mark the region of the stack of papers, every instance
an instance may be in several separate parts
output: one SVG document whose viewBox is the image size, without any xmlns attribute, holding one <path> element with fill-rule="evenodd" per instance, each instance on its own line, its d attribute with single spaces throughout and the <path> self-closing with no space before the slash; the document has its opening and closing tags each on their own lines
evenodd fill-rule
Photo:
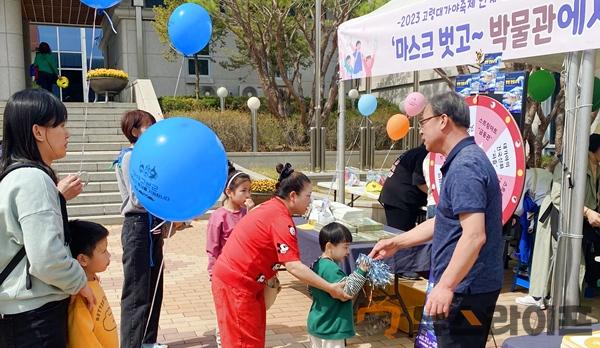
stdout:
<svg viewBox="0 0 600 348">
<path fill-rule="evenodd" d="M 351 207 L 345 205 L 337 202 L 332 202 L 330 207 L 334 216 L 338 220 L 342 220 L 347 221 L 351 219 L 359 219 L 367 216 L 365 211 L 359 208 Z"/>
<path fill-rule="evenodd" d="M 378 231 L 383 230 L 383 224 L 379 223 L 372 219 L 367 217 L 363 217 L 357 218 L 346 219 L 343 221 L 351 225 L 356 226 L 358 232 Z"/>
</svg>

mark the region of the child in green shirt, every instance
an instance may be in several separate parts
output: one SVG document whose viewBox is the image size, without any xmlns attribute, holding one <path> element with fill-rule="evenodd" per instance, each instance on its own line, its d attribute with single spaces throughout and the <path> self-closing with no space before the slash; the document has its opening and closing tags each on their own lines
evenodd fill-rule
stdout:
<svg viewBox="0 0 600 348">
<path fill-rule="evenodd" d="M 308 317 L 307 326 L 312 348 L 338 348 L 345 347 L 345 339 L 353 337 L 355 334 L 352 301 L 343 302 L 333 298 L 327 293 L 319 289 L 309 287 L 313 301 Z M 338 265 L 349 253 L 349 245 L 352 241 L 352 235 L 346 227 L 338 223 L 334 222 L 323 227 L 319 234 L 319 243 L 323 253 L 320 258 L 315 261 L 312 267 L 313 271 L 321 277 L 331 283 L 346 281 L 344 291 L 351 296 L 356 295 L 366 280 L 368 265 L 363 263 L 348 277 Z"/>
</svg>

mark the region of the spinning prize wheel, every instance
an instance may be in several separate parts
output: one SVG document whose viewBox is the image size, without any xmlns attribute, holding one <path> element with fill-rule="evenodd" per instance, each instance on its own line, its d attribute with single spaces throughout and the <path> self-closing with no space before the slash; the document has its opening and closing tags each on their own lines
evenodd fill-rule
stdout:
<svg viewBox="0 0 600 348">
<path fill-rule="evenodd" d="M 466 101 L 470 109 L 470 121 L 469 134 L 474 136 L 476 142 L 485 152 L 497 172 L 502 194 L 502 220 L 503 224 L 507 222 L 517 207 L 523 189 L 525 177 L 525 158 L 523 142 L 518 126 L 509 111 L 498 101 L 490 97 L 480 95 L 467 97 Z M 431 154 L 429 165 L 429 175 L 434 199 L 439 202 L 439 191 L 442 181 L 442 175 L 440 170 L 446 158 L 440 154 Z"/>
</svg>

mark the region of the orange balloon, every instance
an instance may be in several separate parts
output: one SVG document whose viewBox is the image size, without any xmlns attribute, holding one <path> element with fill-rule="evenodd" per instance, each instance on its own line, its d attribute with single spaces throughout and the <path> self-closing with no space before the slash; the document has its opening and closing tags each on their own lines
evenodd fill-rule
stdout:
<svg viewBox="0 0 600 348">
<path fill-rule="evenodd" d="M 386 128 L 389 137 L 394 141 L 400 140 L 407 135 L 410 127 L 410 123 L 408 117 L 402 114 L 396 114 L 389 118 Z"/>
</svg>

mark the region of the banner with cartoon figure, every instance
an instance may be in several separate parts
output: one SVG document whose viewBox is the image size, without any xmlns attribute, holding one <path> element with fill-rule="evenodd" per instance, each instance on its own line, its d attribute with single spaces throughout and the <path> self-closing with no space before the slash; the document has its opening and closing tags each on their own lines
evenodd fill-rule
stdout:
<svg viewBox="0 0 600 348">
<path fill-rule="evenodd" d="M 342 23 L 338 29 L 338 45 L 340 76 L 344 80 L 476 63 L 476 52 L 502 52 L 503 60 L 507 60 L 600 48 L 600 42 L 597 38 L 600 27 L 600 1 L 596 0 L 433 0 L 426 1 L 406 0 L 390 2 L 369 14 Z"/>
</svg>

